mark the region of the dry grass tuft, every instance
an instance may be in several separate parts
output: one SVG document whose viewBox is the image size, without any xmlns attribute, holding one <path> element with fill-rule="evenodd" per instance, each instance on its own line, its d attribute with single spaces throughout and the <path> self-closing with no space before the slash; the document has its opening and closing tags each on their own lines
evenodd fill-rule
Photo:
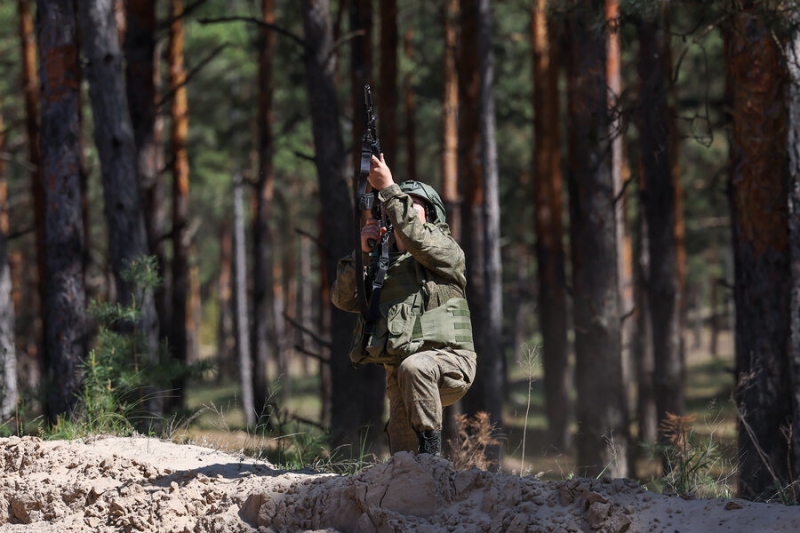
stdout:
<svg viewBox="0 0 800 533">
<path fill-rule="evenodd" d="M 454 438 L 449 440 L 451 455 L 450 459 L 456 469 L 465 470 L 474 467 L 484 470 L 488 470 L 496 465 L 496 461 L 489 459 L 486 454 L 487 448 L 500 445 L 500 441 L 495 436 L 496 426 L 491 423 L 490 416 L 487 412 L 480 412 L 470 418 L 463 414 L 456 415 L 456 422 L 458 426 L 458 435 Z"/>
</svg>

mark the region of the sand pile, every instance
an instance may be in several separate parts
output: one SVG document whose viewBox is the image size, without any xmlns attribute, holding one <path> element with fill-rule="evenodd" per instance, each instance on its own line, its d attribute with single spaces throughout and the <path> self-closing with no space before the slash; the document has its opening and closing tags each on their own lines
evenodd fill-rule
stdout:
<svg viewBox="0 0 800 533">
<path fill-rule="evenodd" d="M 695 500 L 650 493 L 632 481 L 620 479 L 545 481 L 477 470 L 455 471 L 447 460 L 402 453 L 353 477 L 278 470 L 268 463 L 199 446 L 177 444 L 149 438 L 98 438 L 87 441 L 48 441 L 29 437 L 0 439 L 0 533 L 24 531 L 83 532 L 351 532 L 465 532 L 517 533 L 552 532 L 662 532 L 666 533 L 749 532 L 800 532 L 800 508 L 727 499 Z"/>
</svg>

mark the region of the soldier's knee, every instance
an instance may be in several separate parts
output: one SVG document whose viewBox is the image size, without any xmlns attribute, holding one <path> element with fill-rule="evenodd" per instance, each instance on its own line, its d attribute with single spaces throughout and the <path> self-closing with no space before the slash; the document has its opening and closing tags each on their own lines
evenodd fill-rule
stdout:
<svg viewBox="0 0 800 533">
<path fill-rule="evenodd" d="M 425 353 L 413 354 L 402 361 L 398 368 L 398 373 L 401 379 L 436 378 L 437 366 L 435 361 L 432 357 Z"/>
</svg>

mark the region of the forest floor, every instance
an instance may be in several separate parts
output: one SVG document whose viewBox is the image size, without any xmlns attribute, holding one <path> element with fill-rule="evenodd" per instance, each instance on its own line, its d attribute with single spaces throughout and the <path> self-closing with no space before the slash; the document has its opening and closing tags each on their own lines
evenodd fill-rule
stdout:
<svg viewBox="0 0 800 533">
<path fill-rule="evenodd" d="M 632 532 L 697 533 L 720 532 L 795 532 L 800 522 L 800 506 L 758 503 L 729 498 L 699 499 L 651 493 L 632 480 L 575 478 L 558 481 L 471 469 L 458 472 L 448 460 L 400 453 L 355 475 L 320 474 L 309 470 L 283 471 L 265 461 L 199 446 L 142 437 L 102 437 L 70 441 L 44 441 L 34 437 L 0 439 L 0 533 L 25 532 L 112 532 L 127 531 L 168 532 L 430 532 Z"/>
</svg>

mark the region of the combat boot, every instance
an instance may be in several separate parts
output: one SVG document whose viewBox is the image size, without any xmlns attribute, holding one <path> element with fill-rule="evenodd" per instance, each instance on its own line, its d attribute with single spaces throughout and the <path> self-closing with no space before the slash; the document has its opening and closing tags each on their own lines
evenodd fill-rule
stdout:
<svg viewBox="0 0 800 533">
<path fill-rule="evenodd" d="M 417 433 L 419 443 L 418 454 L 426 453 L 437 456 L 439 456 L 441 451 L 441 432 L 433 430 L 424 430 Z"/>
</svg>

